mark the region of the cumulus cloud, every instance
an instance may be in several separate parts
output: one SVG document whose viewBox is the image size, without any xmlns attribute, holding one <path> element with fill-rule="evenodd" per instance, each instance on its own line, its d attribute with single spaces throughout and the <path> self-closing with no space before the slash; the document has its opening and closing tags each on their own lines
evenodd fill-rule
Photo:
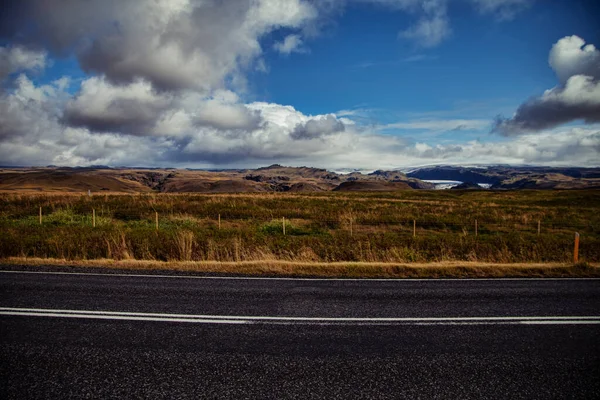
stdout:
<svg viewBox="0 0 600 400">
<path fill-rule="evenodd" d="M 0 97 L 0 159 L 3 163 L 19 165 L 38 164 L 81 165 L 99 164 L 118 165 L 230 165 L 237 162 L 243 165 L 260 160 L 296 159 L 306 153 L 323 153 L 323 140 L 307 137 L 300 146 L 292 135 L 303 127 L 306 134 L 320 136 L 339 129 L 342 123 L 333 116 L 307 116 L 292 107 L 260 102 L 241 104 L 236 94 L 229 91 L 216 91 L 209 97 L 192 92 L 178 95 L 153 91 L 147 82 L 139 81 L 125 86 L 115 85 L 99 77 L 89 78 L 82 83 L 80 91 L 71 98 L 62 79 L 50 85 L 37 86 L 23 74 L 16 82 L 16 89 Z M 353 132 L 337 144 L 331 139 L 325 147 L 337 148 L 342 143 L 351 144 Z"/>
<path fill-rule="evenodd" d="M 48 85 L 36 86 L 26 75 L 20 74 L 15 81 L 15 90 L 11 93 L 3 93 L 0 98 L 0 139 L 4 140 L 14 138 L 18 138 L 31 144 L 44 139 L 45 133 L 55 130 L 57 125 L 56 119 L 60 113 L 61 105 L 64 97 L 62 91 L 65 87 L 64 80 L 59 80 Z"/>
<path fill-rule="evenodd" d="M 281 28 L 298 29 L 317 17 L 316 9 L 308 2 L 300 0 L 260 0 L 249 2 L 245 0 L 208 0 L 204 1 L 184 0 L 133 1 L 107 0 L 92 0 L 84 2 L 77 0 L 23 0 L 17 14 L 6 13 L 0 20 L 0 26 L 7 22 L 4 36 L 13 41 L 36 44 L 48 44 L 54 53 L 61 54 L 74 51 L 84 71 L 103 74 L 113 83 L 126 84 L 142 78 L 160 90 L 188 89 L 207 90 L 223 87 L 227 80 L 243 80 L 243 70 L 252 64 L 261 54 L 260 38 L 271 31 Z M 17 18 L 19 22 L 8 25 L 8 20 Z"/>
<path fill-rule="evenodd" d="M 70 127 L 85 128 L 94 133 L 102 133 L 109 132 L 141 136 L 181 136 L 198 127 L 204 126 L 222 130 L 232 129 L 249 130 L 257 128 L 261 122 L 260 115 L 240 103 L 237 94 L 227 90 L 217 90 L 206 96 L 195 92 L 173 93 L 156 91 L 148 81 L 139 80 L 127 85 L 115 85 L 101 77 L 92 77 L 83 81 L 80 91 L 65 106 L 62 122 Z"/>
<path fill-rule="evenodd" d="M 228 91 L 217 91 L 211 98 L 200 100 L 196 111 L 194 117 L 196 124 L 223 130 L 237 129 L 242 130 L 251 131 L 258 128 L 262 121 L 258 112 L 250 109 L 245 104 L 240 104 L 236 94 Z"/>
<path fill-rule="evenodd" d="M 75 127 L 81 127 L 86 128 L 93 132 L 117 132 L 138 135 L 147 135 L 160 116 L 170 105 L 172 101 L 171 96 L 157 94 L 148 82 L 139 80 L 127 85 L 113 85 L 102 77 L 92 77 L 82 83 L 80 91 L 75 98 L 66 104 L 63 120 L 65 124 Z"/>
<path fill-rule="evenodd" d="M 497 117 L 492 131 L 508 136 L 550 128 L 573 121 L 582 120 L 588 123 L 600 122 L 600 51 L 591 44 L 586 45 L 584 40 L 576 36 L 570 36 L 561 39 L 553 46 L 549 58 L 549 63 L 557 75 L 560 84 L 556 87 L 546 91 L 540 96 L 531 99 L 519 106 L 514 116 L 509 119 Z"/>
<path fill-rule="evenodd" d="M 565 84 L 569 78 L 578 75 L 590 76 L 595 79 L 600 79 L 600 51 L 592 44 L 586 44 L 584 40 L 576 35 L 561 38 L 558 42 L 554 44 L 550 52 L 549 59 L 549 64 L 556 74 L 561 84 Z"/>
<path fill-rule="evenodd" d="M 157 118 L 146 120 L 147 130 L 132 133 L 93 131 L 87 126 L 65 126 L 60 112 L 82 98 L 93 93 L 85 81 L 76 99 L 70 99 L 62 80 L 46 85 L 37 85 L 21 74 L 13 92 L 4 94 L 0 102 L 0 120 L 1 134 L 0 159 L 4 164 L 23 165 L 57 164 L 74 166 L 91 164 L 196 167 L 251 167 L 277 162 L 292 165 L 313 165 L 331 168 L 358 167 L 373 169 L 439 163 L 496 163 L 562 165 L 597 165 L 600 153 L 600 128 L 573 128 L 552 130 L 514 137 L 509 141 L 486 143 L 476 141 L 441 145 L 409 140 L 352 123 L 334 114 L 309 116 L 289 106 L 260 102 L 242 104 L 234 93 L 227 91 L 215 92 L 210 98 L 191 93 L 172 99 Z M 216 123 L 198 122 L 202 105 L 211 102 L 244 108 L 260 122 L 250 129 Z M 150 104 L 161 103 L 167 94 L 152 92 L 142 83 L 119 89 L 102 87 L 108 82 L 90 81 L 103 90 L 123 90 L 117 97 L 125 99 L 135 97 Z M 401 128 L 431 130 L 464 127 L 480 128 L 483 120 L 427 120 L 409 121 Z M 97 105 L 90 103 L 90 112 L 107 107 L 102 95 Z M 224 120 L 230 119 L 225 112 Z"/>
<path fill-rule="evenodd" d="M 345 117 L 360 118 L 350 113 L 307 115 L 289 105 L 245 101 L 244 83 L 247 70 L 266 69 L 262 55 L 261 39 L 281 28 L 288 34 L 277 49 L 283 53 L 297 51 L 327 4 L 347 1 L 316 2 L 301 0 L 157 0 L 148 2 L 111 0 L 23 0 L 0 16 L 0 38 L 12 45 L 0 48 L 0 78 L 10 76 L 10 90 L 0 92 L 0 159 L 3 164 L 24 165 L 122 165 L 211 167 L 215 166 L 246 167 L 278 162 L 293 165 L 313 165 L 333 168 L 341 167 L 390 168 L 415 164 L 477 162 L 560 162 L 585 165 L 597 163 L 600 133 L 592 128 L 518 136 L 509 142 L 488 144 L 477 142 L 447 145 L 416 142 L 381 132 L 385 127 L 354 123 Z M 559 88 L 544 94 L 546 102 L 580 103 L 584 92 L 588 102 L 596 98 L 595 47 L 579 45 L 582 54 L 559 50 L 551 63 L 558 74 L 568 75 Z M 405 35 L 427 47 L 440 43 L 450 33 L 447 12 L 447 0 L 361 0 L 411 13 L 417 22 Z M 77 93 L 70 93 L 68 76 L 47 84 L 34 83 L 24 72 L 43 69 L 48 59 L 43 47 L 54 57 L 75 55 L 84 70 L 93 74 L 83 79 Z M 481 129 L 481 120 L 411 121 L 387 128 L 428 130 Z M 536 142 L 544 134 L 544 144 Z"/>
<path fill-rule="evenodd" d="M 241 105 L 233 93 L 225 91 L 206 97 L 190 94 L 175 99 L 156 121 L 148 123 L 148 131 L 143 134 L 123 134 L 119 132 L 95 132 L 84 126 L 70 127 L 61 122 L 61 112 L 72 100 L 64 89 L 64 82 L 58 81 L 48 85 L 37 85 L 21 74 L 13 92 L 4 94 L 0 99 L 2 107 L 9 105 L 9 110 L 0 107 L 0 125 L 2 129 L 0 159 L 4 164 L 23 165 L 55 164 L 60 165 L 90 165 L 94 164 L 121 165 L 200 167 L 226 166 L 231 167 L 251 167 L 276 162 L 292 165 L 311 165 L 331 168 L 358 167 L 373 169 L 439 163 L 496 163 L 562 165 L 597 165 L 600 152 L 600 127 L 558 129 L 515 137 L 508 141 L 489 143 L 476 141 L 443 145 L 436 145 L 419 141 L 414 142 L 354 124 L 333 114 L 312 116 L 306 115 L 292 107 L 270 103 L 256 102 L 242 105 L 252 114 L 260 118 L 260 124 L 252 129 L 239 129 L 206 124 L 197 124 L 195 112 L 202 103 L 216 101 Z M 420 121 L 420 128 L 446 128 L 472 123 L 467 120 L 442 121 Z M 152 103 L 154 97 L 165 95 L 145 91 L 143 83 L 135 90 L 129 87 L 129 93 L 119 95 L 124 99 L 133 92 Z M 165 124 L 172 130 L 164 133 L 161 128 L 164 118 L 179 122 Z M 93 82 L 100 86 L 107 83 Z"/>
<path fill-rule="evenodd" d="M 15 46 L 13 47 L 0 47 L 0 81 L 4 80 L 9 75 L 16 72 L 28 70 L 40 70 L 44 68 L 46 63 L 46 52 L 30 50 L 21 46 Z"/>
<path fill-rule="evenodd" d="M 527 134 L 506 142 L 487 143 L 476 141 L 461 144 L 439 145 L 415 144 L 416 156 L 424 160 L 429 159 L 435 161 L 434 163 L 446 163 L 450 164 L 463 162 L 489 164 L 499 163 L 514 164 L 533 164 L 554 166 L 567 165 L 596 166 L 600 150 L 600 129 L 588 128 L 572 128 L 568 129 L 555 130 L 534 134 Z"/>
<path fill-rule="evenodd" d="M 292 139 L 299 140 L 303 140 L 319 138 L 336 133 L 343 132 L 345 129 L 345 125 L 332 114 L 312 118 L 305 122 L 297 124 L 290 135 Z"/>
</svg>

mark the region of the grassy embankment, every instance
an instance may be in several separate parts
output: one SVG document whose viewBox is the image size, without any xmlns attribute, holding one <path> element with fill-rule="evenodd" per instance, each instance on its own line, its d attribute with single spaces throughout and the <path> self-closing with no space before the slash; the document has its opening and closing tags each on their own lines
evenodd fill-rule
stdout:
<svg viewBox="0 0 600 400">
<path fill-rule="evenodd" d="M 598 267 L 581 267 L 564 270 L 573 257 L 573 237 L 575 230 L 581 234 L 580 259 L 592 265 L 600 261 L 600 191 L 453 192 L 449 191 L 405 191 L 390 193 L 360 193 L 197 195 L 138 194 L 134 195 L 42 195 L 0 194 L 0 259 L 15 257 L 21 262 L 25 258 L 57 259 L 83 264 L 102 259 L 119 260 L 121 266 L 155 267 L 205 271 L 312 275 L 375 276 L 446 276 L 452 271 L 451 276 L 519 276 L 523 275 L 556 276 L 596 275 Z M 534 263 L 553 263 L 553 270 L 540 270 Z M 96 211 L 96 227 L 92 226 L 92 209 Z M 39 225 L 38 209 L 42 206 L 43 220 Z M 159 230 L 155 229 L 155 211 L 159 216 Z M 504 269 L 497 265 L 494 272 L 489 264 L 507 264 Z M 282 217 L 286 218 L 286 236 L 283 232 Z M 416 234 L 413 238 L 413 220 L 416 220 Z M 475 236 L 475 219 L 479 235 Z M 542 232 L 537 233 L 539 220 Z"/>
</svg>

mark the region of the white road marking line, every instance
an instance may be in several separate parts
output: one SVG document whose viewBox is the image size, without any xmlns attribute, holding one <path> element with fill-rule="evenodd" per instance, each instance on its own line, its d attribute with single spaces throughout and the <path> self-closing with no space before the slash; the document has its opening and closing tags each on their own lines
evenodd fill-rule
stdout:
<svg viewBox="0 0 600 400">
<path fill-rule="evenodd" d="M 564 321 L 548 320 L 546 321 L 523 321 L 519 322 L 522 324 L 533 325 L 553 325 L 574 324 L 600 324 L 600 320 L 582 320 Z"/>
<path fill-rule="evenodd" d="M 75 272 L 45 271 L 22 271 L 0 270 L 0 273 L 15 274 L 35 274 L 58 275 L 87 276 L 120 277 L 153 278 L 197 279 L 218 280 L 253 280 L 284 281 L 348 281 L 371 282 L 375 281 L 388 282 L 427 281 L 543 281 L 592 280 L 590 281 L 600 280 L 600 278 L 305 278 L 283 277 L 270 277 L 216 276 L 180 275 L 148 274 L 99 273 Z"/>
<path fill-rule="evenodd" d="M 168 322 L 185 322 L 217 324 L 245 324 L 249 322 L 243 320 L 209 319 L 170 318 L 166 318 L 147 316 L 136 316 L 130 315 L 126 316 L 116 315 L 106 315 L 77 313 L 62 313 L 58 312 L 52 313 L 46 313 L 26 312 L 20 313 L 0 311 L 0 315 L 21 316 L 38 316 L 43 317 L 66 318 L 89 319 L 118 320 L 143 321 Z"/>
<path fill-rule="evenodd" d="M 282 316 L 239 316 L 150 313 L 86 310 L 21 308 L 7 307 L 0 307 L 0 315 L 21 316 L 30 316 L 101 319 L 173 322 L 216 323 L 234 324 L 253 323 L 347 323 L 368 324 L 391 323 L 416 324 L 472 324 L 476 323 L 495 324 L 600 324 L 600 316 L 513 316 L 491 317 L 304 317 Z"/>
</svg>

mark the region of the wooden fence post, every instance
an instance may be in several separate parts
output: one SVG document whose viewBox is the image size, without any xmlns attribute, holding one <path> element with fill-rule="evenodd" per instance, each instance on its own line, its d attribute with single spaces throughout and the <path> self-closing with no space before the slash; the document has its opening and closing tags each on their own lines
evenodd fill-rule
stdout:
<svg viewBox="0 0 600 400">
<path fill-rule="evenodd" d="M 353 220 L 351 216 L 350 221 L 350 235 L 352 238 L 353 234 Z"/>
<path fill-rule="evenodd" d="M 218 214 L 218 228 L 220 231 L 221 227 L 221 216 L 222 215 Z"/>
<path fill-rule="evenodd" d="M 39 224 L 42 225 L 42 208 L 40 205 L 39 210 Z"/>
<path fill-rule="evenodd" d="M 94 228 L 96 225 L 96 220 L 95 209 L 93 209 L 92 218 L 92 224 Z"/>
<path fill-rule="evenodd" d="M 283 235 L 286 235 L 285 218 L 286 217 L 282 217 L 283 231 Z"/>
<path fill-rule="evenodd" d="M 574 250 L 573 257 L 575 265 L 579 260 L 579 241 L 580 237 L 579 233 L 576 232 L 575 235 Z"/>
<path fill-rule="evenodd" d="M 478 222 L 476 218 L 475 221 L 475 236 L 478 236 Z"/>
<path fill-rule="evenodd" d="M 416 237 L 416 220 L 413 220 L 413 237 Z"/>
<path fill-rule="evenodd" d="M 537 234 L 540 235 L 541 229 L 541 222 L 542 221 L 538 220 L 537 230 Z"/>
<path fill-rule="evenodd" d="M 159 226 L 158 211 L 157 213 L 155 210 L 155 227 L 158 232 Z"/>
</svg>

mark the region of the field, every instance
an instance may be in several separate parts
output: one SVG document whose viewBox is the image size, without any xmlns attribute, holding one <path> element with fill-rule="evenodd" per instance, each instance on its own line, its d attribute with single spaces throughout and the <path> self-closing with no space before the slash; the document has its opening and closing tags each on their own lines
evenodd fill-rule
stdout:
<svg viewBox="0 0 600 400">
<path fill-rule="evenodd" d="M 567 263 L 573 261 L 573 240 L 575 231 L 581 234 L 580 260 L 592 263 L 600 262 L 600 191 L 410 191 L 367 193 L 340 193 L 330 192 L 295 194 L 269 193 L 255 194 L 106 194 L 89 196 L 85 194 L 0 194 L 0 258 L 17 257 L 74 260 L 114 259 L 123 260 L 230 262 L 295 262 L 314 263 L 351 262 L 384 263 L 474 262 L 485 263 Z"/>
</svg>

